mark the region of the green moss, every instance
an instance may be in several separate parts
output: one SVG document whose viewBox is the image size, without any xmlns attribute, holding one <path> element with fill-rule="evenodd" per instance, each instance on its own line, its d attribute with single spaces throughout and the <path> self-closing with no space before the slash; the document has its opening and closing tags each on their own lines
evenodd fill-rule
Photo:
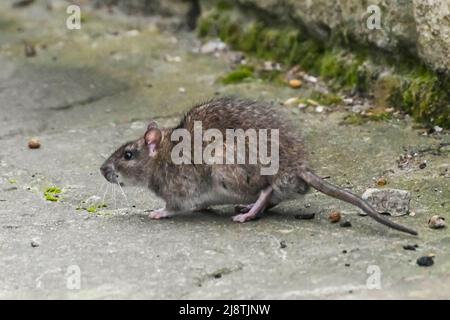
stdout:
<svg viewBox="0 0 450 320">
<path fill-rule="evenodd" d="M 342 104 L 342 98 L 336 94 L 330 93 L 313 92 L 310 96 L 310 99 L 316 100 L 318 104 L 326 106 Z"/>
<path fill-rule="evenodd" d="M 253 76 L 253 68 L 246 66 L 240 66 L 240 67 L 232 71 L 226 75 L 220 81 L 224 84 L 233 84 L 241 82 L 244 80 Z"/>
<path fill-rule="evenodd" d="M 227 1 L 223 0 L 219 1 L 218 1 L 216 5 L 216 9 L 220 11 L 225 11 L 230 10 L 232 9 L 232 5 Z"/>
<path fill-rule="evenodd" d="M 52 187 L 47 188 L 44 192 L 44 197 L 47 201 L 56 202 L 60 200 L 60 195 L 62 192 L 62 190 L 60 188 L 52 186 L 54 187 Z"/>
<path fill-rule="evenodd" d="M 206 37 L 211 32 L 212 24 L 210 20 L 211 19 L 200 19 L 198 23 L 197 29 L 197 33 L 199 37 Z"/>
<path fill-rule="evenodd" d="M 413 74 L 403 79 L 398 86 L 392 88 L 389 98 L 389 102 L 391 106 L 402 109 L 404 111 L 411 114 L 415 119 L 429 125 L 438 125 L 445 128 L 450 128 L 450 80 L 444 77 L 440 77 L 428 71 L 421 74 Z"/>
<path fill-rule="evenodd" d="M 337 91 L 349 91 L 378 96 L 383 107 L 393 107 L 411 114 L 414 119 L 427 125 L 438 125 L 445 128 L 450 128 L 450 76 L 439 76 L 426 68 L 423 64 L 417 62 L 416 58 L 399 54 L 399 57 L 362 47 L 355 46 L 346 35 L 333 35 L 327 42 L 318 41 L 296 25 L 288 25 L 274 26 L 273 21 L 265 22 L 262 18 L 257 21 L 249 19 L 247 15 L 243 16 L 239 10 L 230 10 L 228 5 L 225 10 L 216 8 L 202 16 L 199 21 L 198 34 L 202 37 L 219 37 L 234 49 L 250 53 L 261 59 L 276 61 L 288 66 L 298 64 L 303 70 L 329 81 L 331 88 Z M 237 83 L 254 75 L 253 70 L 238 69 L 223 78 L 222 83 Z M 384 77 L 379 77 L 386 72 L 393 74 L 397 79 L 387 84 Z M 355 116 L 350 118 L 349 122 L 360 122 Z M 336 103 L 337 101 L 319 102 L 326 105 Z M 278 75 L 270 75 L 267 79 L 278 79 Z M 388 115 L 383 115 L 379 119 L 385 119 Z M 364 118 L 364 120 L 378 120 L 374 119 Z M 375 91 L 381 88 L 380 93 Z"/>
<path fill-rule="evenodd" d="M 346 116 L 341 123 L 343 124 L 350 125 L 361 125 L 369 121 L 386 121 L 391 119 L 393 114 L 385 112 L 379 112 L 381 113 L 376 113 L 368 115 L 365 115 L 356 113 L 352 113 Z"/>
<path fill-rule="evenodd" d="M 100 209 L 105 208 L 108 206 L 105 204 L 95 204 L 93 205 L 92 205 L 86 208 L 84 208 L 87 212 L 92 213 L 97 213 Z"/>
<path fill-rule="evenodd" d="M 343 124 L 350 125 L 361 125 L 367 122 L 367 118 L 365 118 L 359 114 L 353 113 L 346 116 L 341 123 Z"/>
</svg>

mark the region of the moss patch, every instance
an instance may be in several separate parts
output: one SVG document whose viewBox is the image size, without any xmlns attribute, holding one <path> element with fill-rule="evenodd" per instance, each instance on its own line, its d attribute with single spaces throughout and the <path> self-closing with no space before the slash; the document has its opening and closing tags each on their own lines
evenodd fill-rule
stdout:
<svg viewBox="0 0 450 320">
<path fill-rule="evenodd" d="M 337 35 L 332 36 L 326 41 L 320 41 L 311 36 L 297 24 L 294 26 L 287 24 L 274 25 L 274 20 L 266 22 L 263 18 L 249 19 L 248 13 L 242 14 L 241 8 L 222 8 L 217 5 L 202 15 L 198 25 L 198 34 L 202 37 L 217 37 L 231 45 L 232 48 L 249 53 L 261 59 L 276 61 L 288 66 L 298 64 L 304 70 L 328 80 L 332 89 L 375 95 L 378 100 L 386 107 L 393 107 L 411 114 L 414 119 L 428 126 L 438 125 L 445 128 L 450 128 L 450 76 L 439 75 L 431 71 L 414 58 L 400 55 L 385 54 L 377 49 L 354 46 L 345 37 Z M 251 76 L 250 70 L 239 70 L 224 78 L 225 83 L 236 83 Z M 387 80 L 385 74 L 391 75 L 396 81 Z"/>
<path fill-rule="evenodd" d="M 96 205 L 92 205 L 84 209 L 88 212 L 91 213 L 96 213 L 100 210 L 107 207 L 107 205 L 105 204 L 94 204 Z"/>
<path fill-rule="evenodd" d="M 102 210 L 101 209 L 107 208 L 107 205 L 104 203 L 95 203 L 97 204 L 92 204 L 86 207 L 81 205 L 75 209 L 78 210 L 83 210 L 88 212 L 89 213 L 100 213 L 98 212 Z"/>
<path fill-rule="evenodd" d="M 315 91 L 310 95 L 310 99 L 315 101 L 320 105 L 328 106 L 337 105 L 341 104 L 343 102 L 342 98 L 338 95 L 331 93 L 323 93 Z"/>
<path fill-rule="evenodd" d="M 47 201 L 56 202 L 60 200 L 60 195 L 62 192 L 62 190 L 60 188 L 52 186 L 54 187 L 52 187 L 47 188 L 44 192 L 44 197 Z"/>
<path fill-rule="evenodd" d="M 222 77 L 220 81 L 224 84 L 233 84 L 241 82 L 248 78 L 252 77 L 253 75 L 253 68 L 251 67 L 245 66 L 241 66 Z"/>
<path fill-rule="evenodd" d="M 354 113 L 350 114 L 343 119 L 342 124 L 353 125 L 361 125 L 369 121 L 386 121 L 391 119 L 393 114 L 385 112 L 379 112 L 381 113 L 376 113 L 367 115 Z"/>
</svg>

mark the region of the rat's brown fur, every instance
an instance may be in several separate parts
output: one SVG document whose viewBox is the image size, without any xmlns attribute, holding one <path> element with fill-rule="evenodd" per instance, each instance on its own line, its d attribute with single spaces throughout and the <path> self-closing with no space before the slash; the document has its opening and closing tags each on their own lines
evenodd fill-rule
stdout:
<svg viewBox="0 0 450 320">
<path fill-rule="evenodd" d="M 263 103 L 232 98 L 219 98 L 194 106 L 174 129 L 161 129 L 162 137 L 156 155 L 152 157 L 148 155 L 145 138 L 130 142 L 119 148 L 102 166 L 102 172 L 110 182 L 121 183 L 129 181 L 133 184 L 139 183 L 147 185 L 155 194 L 166 201 L 166 207 L 162 214 L 153 217 L 164 217 L 174 212 L 189 211 L 205 208 L 212 205 L 231 204 L 250 204 L 256 202 L 264 194 L 268 200 L 260 203 L 260 211 L 269 206 L 307 192 L 309 185 L 329 195 L 351 203 L 361 208 L 376 220 L 395 229 L 414 234 L 415 231 L 396 224 L 381 216 L 369 205 L 357 196 L 345 190 L 329 184 L 313 173 L 306 163 L 306 157 L 303 145 L 293 129 L 281 118 L 273 107 Z M 192 137 L 194 129 L 194 121 L 201 121 L 203 130 L 218 129 L 225 138 L 225 129 L 279 129 L 279 171 L 273 175 L 260 175 L 261 164 L 238 164 L 185 164 L 177 165 L 172 162 L 171 151 L 178 142 L 170 139 L 172 132 L 177 129 L 187 129 Z M 128 161 L 124 159 L 124 152 L 133 152 L 133 159 Z"/>
</svg>

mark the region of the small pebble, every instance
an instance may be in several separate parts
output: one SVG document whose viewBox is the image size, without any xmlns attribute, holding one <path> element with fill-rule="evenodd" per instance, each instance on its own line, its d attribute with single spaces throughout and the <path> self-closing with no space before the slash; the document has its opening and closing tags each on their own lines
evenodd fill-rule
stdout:
<svg viewBox="0 0 450 320">
<path fill-rule="evenodd" d="M 343 101 L 346 105 L 352 105 L 353 103 L 353 99 L 351 98 L 344 98 Z"/>
<path fill-rule="evenodd" d="M 418 247 L 418 245 L 416 244 L 412 245 L 404 245 L 403 248 L 405 250 L 416 251 L 416 250 Z"/>
<path fill-rule="evenodd" d="M 420 266 L 428 267 L 433 265 L 434 263 L 433 257 L 431 256 L 424 256 L 419 258 L 418 258 L 416 262 Z"/>
<path fill-rule="evenodd" d="M 187 90 L 183 87 L 181 87 L 177 90 L 181 93 L 185 93 L 186 91 Z"/>
<path fill-rule="evenodd" d="M 350 221 L 344 221 L 340 223 L 340 227 L 346 228 L 347 227 L 351 227 L 352 225 Z"/>
<path fill-rule="evenodd" d="M 164 58 L 167 62 L 181 62 L 181 58 L 178 56 L 172 56 L 168 54 L 166 54 Z"/>
<path fill-rule="evenodd" d="M 126 32 L 125 31 L 125 36 L 129 37 L 133 37 L 138 36 L 140 32 L 138 31 L 140 30 L 130 30 Z"/>
<path fill-rule="evenodd" d="M 290 80 L 289 81 L 289 86 L 292 88 L 300 88 L 302 86 L 302 82 L 300 80 L 296 79 L 292 79 Z"/>
<path fill-rule="evenodd" d="M 309 220 L 314 219 L 315 215 L 315 213 L 305 213 L 303 214 L 299 214 L 295 215 L 295 219 L 302 220 Z"/>
<path fill-rule="evenodd" d="M 341 213 L 338 211 L 334 211 L 329 214 L 329 219 L 332 223 L 336 223 L 340 221 L 341 219 Z"/>
<path fill-rule="evenodd" d="M 346 267 L 350 267 L 351 266 L 350 263 L 346 263 L 345 265 Z"/>
<path fill-rule="evenodd" d="M 298 98 L 294 97 L 287 99 L 283 104 L 287 106 L 293 106 L 298 104 L 299 100 Z"/>
<path fill-rule="evenodd" d="M 428 222 L 428 226 L 433 229 L 438 229 L 446 227 L 445 218 L 442 217 L 438 215 L 435 215 L 431 217 Z"/>
<path fill-rule="evenodd" d="M 419 168 L 421 169 L 425 169 L 427 165 L 425 160 L 424 162 L 420 163 Z"/>
<path fill-rule="evenodd" d="M 31 244 L 31 247 L 36 248 L 34 247 L 39 247 L 39 243 L 35 240 L 32 240 L 30 244 Z"/>
<path fill-rule="evenodd" d="M 322 113 L 325 109 L 325 107 L 320 105 L 316 107 L 315 110 L 317 113 Z"/>
<path fill-rule="evenodd" d="M 343 255 L 344 254 L 347 254 L 348 251 L 346 250 L 342 250 Z"/>
<path fill-rule="evenodd" d="M 199 51 L 204 54 L 209 54 L 218 52 L 223 51 L 227 49 L 227 45 L 223 42 L 219 40 L 211 40 L 202 45 Z M 241 60 L 243 59 L 238 59 Z"/>
<path fill-rule="evenodd" d="M 283 241 L 280 241 L 280 248 L 283 249 L 287 247 L 286 243 L 283 239 Z"/>
<path fill-rule="evenodd" d="M 37 138 L 31 138 L 28 142 L 28 147 L 31 149 L 36 149 L 40 148 L 41 145 L 40 142 Z"/>
<path fill-rule="evenodd" d="M 303 79 L 307 81 L 312 83 L 316 83 L 318 82 L 318 78 L 316 77 L 305 74 L 304 76 L 303 74 Z"/>
</svg>

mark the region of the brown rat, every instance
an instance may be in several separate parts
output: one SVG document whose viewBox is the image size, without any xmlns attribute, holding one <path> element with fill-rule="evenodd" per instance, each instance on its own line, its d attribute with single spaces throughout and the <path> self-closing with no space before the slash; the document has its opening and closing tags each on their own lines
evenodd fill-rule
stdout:
<svg viewBox="0 0 450 320">
<path fill-rule="evenodd" d="M 306 163 L 306 157 L 301 140 L 292 132 L 296 132 L 275 111 L 271 106 L 258 102 L 225 97 L 205 102 L 193 107 L 175 128 L 159 128 L 155 122 L 150 123 L 144 136 L 134 141 L 124 144 L 105 161 L 101 168 L 101 172 L 109 182 L 127 185 L 144 185 L 166 201 L 166 207 L 150 213 L 150 217 L 156 219 L 168 217 L 176 213 L 199 210 L 215 205 L 234 204 L 238 213 L 233 217 L 233 221 L 242 222 L 251 220 L 266 209 L 284 201 L 306 193 L 310 186 L 325 194 L 350 203 L 360 208 L 378 222 L 397 230 L 416 235 L 416 231 L 395 223 L 382 216 L 360 197 L 346 190 L 326 182 L 312 171 Z M 225 136 L 227 129 L 259 130 L 278 129 L 274 140 L 274 131 L 267 139 L 267 144 L 278 147 L 278 171 L 273 174 L 263 175 L 261 169 L 268 166 L 249 162 L 251 151 L 249 145 L 250 140 L 246 140 L 245 146 L 244 163 L 236 162 L 239 152 L 233 158 L 235 164 L 195 163 L 195 144 L 191 141 L 192 147 L 184 164 L 175 164 L 173 152 L 180 141 L 180 136 L 174 137 L 181 129 L 194 137 L 196 123 L 201 123 L 203 130 L 214 129 Z M 227 148 L 236 152 L 236 145 L 225 144 L 221 152 L 214 151 L 214 156 L 226 163 Z M 214 139 L 201 139 L 203 148 Z M 257 151 L 261 153 L 259 144 Z"/>
</svg>

